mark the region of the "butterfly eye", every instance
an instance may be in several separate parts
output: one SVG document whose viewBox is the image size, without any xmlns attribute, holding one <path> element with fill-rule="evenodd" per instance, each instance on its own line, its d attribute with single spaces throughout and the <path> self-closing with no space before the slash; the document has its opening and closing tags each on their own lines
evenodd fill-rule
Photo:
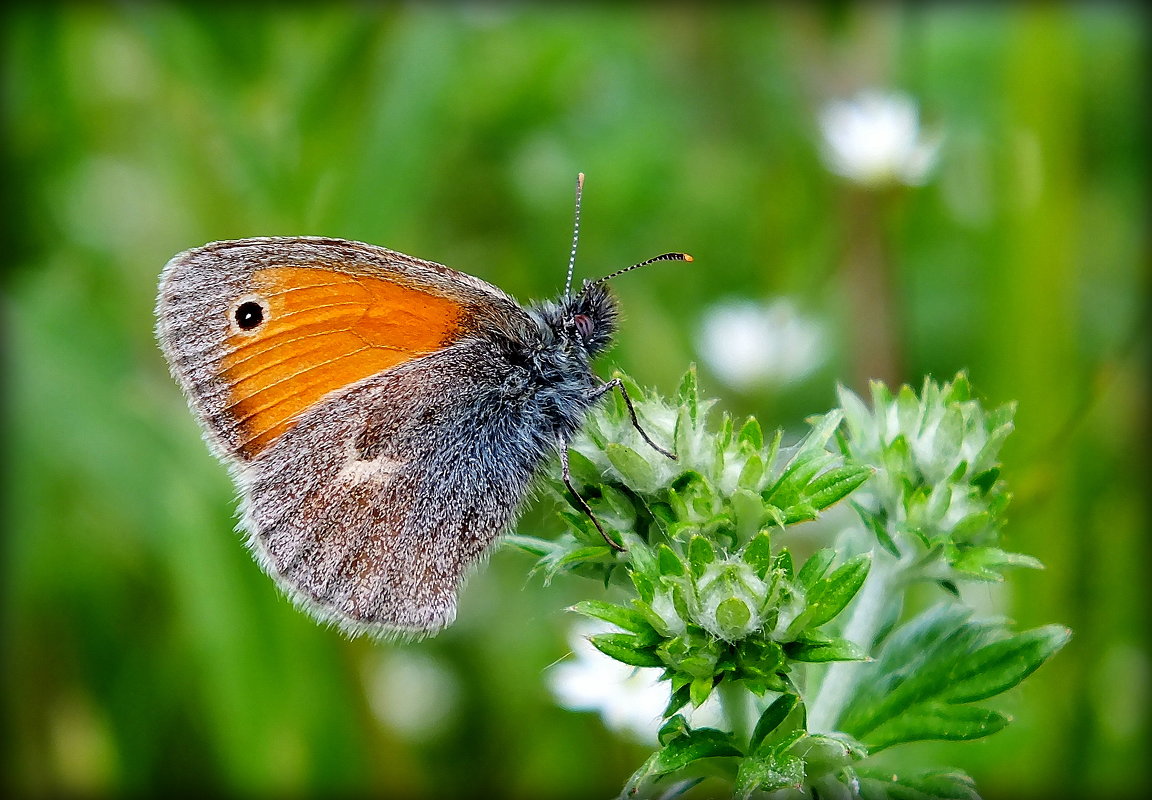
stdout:
<svg viewBox="0 0 1152 800">
<path fill-rule="evenodd" d="M 579 334 L 585 341 L 590 340 L 594 332 L 594 325 L 592 320 L 589 316 L 582 314 L 576 314 L 573 320 Z"/>
<path fill-rule="evenodd" d="M 235 319 L 238 327 L 244 331 L 249 331 L 260 325 L 264 320 L 264 309 L 260 304 L 254 301 L 246 301 L 238 306 L 235 311 Z"/>
</svg>

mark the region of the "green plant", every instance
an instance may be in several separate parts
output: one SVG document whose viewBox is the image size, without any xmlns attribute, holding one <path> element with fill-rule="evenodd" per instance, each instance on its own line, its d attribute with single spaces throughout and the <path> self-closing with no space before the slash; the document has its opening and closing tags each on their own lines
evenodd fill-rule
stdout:
<svg viewBox="0 0 1152 800">
<path fill-rule="evenodd" d="M 596 411 L 569 455 L 573 480 L 603 525 L 627 550 L 616 553 L 558 485 L 567 532 L 552 540 L 517 535 L 512 542 L 533 554 L 546 580 L 567 572 L 600 580 L 623 599 L 581 601 L 572 610 L 618 628 L 589 638 L 598 651 L 628 665 L 659 668 L 670 689 L 657 749 L 626 783 L 622 797 L 676 796 L 710 775 L 728 780 L 736 797 L 975 797 L 974 784 L 959 770 L 938 770 L 895 776 L 876 767 L 872 755 L 895 745 L 926 739 L 970 740 L 997 732 L 1009 722 L 1004 714 L 981 703 L 1015 686 L 1063 646 L 1071 632 L 1055 625 L 1017 633 L 1006 619 L 980 617 L 962 601 L 962 587 L 972 581 L 1002 581 L 1005 567 L 1039 567 L 1037 560 L 1000 548 L 1001 517 L 1009 499 L 996 462 L 1000 447 L 1012 429 L 1012 406 L 984 411 L 962 374 L 943 386 L 928 379 L 918 395 L 906 386 L 895 395 L 874 383 L 871 409 L 849 390 L 840 390 L 840 408 L 808 420 L 809 431 L 797 444 L 783 448 L 781 431 L 766 440 L 755 418 L 737 427 L 726 413 L 709 425 L 710 402 L 700 397 L 694 371 L 687 372 L 672 405 L 628 383 L 642 425 L 658 441 L 673 441 L 678 459 L 668 460 L 643 444 L 621 399 Z M 823 548 L 794 538 L 794 526 L 817 519 L 844 500 L 844 524 L 820 528 Z M 725 728 L 691 727 L 683 709 L 700 705 L 718 694 L 727 723 Z M 939 602 L 916 614 L 904 608 L 908 589 L 924 582 L 938 587 Z"/>
</svg>

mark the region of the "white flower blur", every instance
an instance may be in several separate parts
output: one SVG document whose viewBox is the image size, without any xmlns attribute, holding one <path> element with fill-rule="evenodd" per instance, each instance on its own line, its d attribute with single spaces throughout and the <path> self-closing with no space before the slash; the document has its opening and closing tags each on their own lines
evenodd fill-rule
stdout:
<svg viewBox="0 0 1152 800">
<path fill-rule="evenodd" d="M 839 100 L 828 103 L 819 116 L 824 142 L 823 156 L 827 165 L 833 172 L 868 187 L 898 184 L 917 185 L 924 183 L 936 162 L 939 148 L 939 138 L 921 136 L 916 101 L 903 93 L 866 90 L 849 100 Z"/>
<path fill-rule="evenodd" d="M 821 323 L 802 314 L 790 300 L 782 298 L 767 304 L 751 301 L 729 301 L 714 306 L 705 313 L 698 340 L 698 349 L 704 362 L 715 375 L 734 389 L 745 390 L 765 386 L 779 386 L 799 381 L 815 370 L 826 358 L 826 336 Z"/>
<path fill-rule="evenodd" d="M 585 620 L 574 628 L 569 638 L 574 658 L 559 663 L 550 671 L 549 680 L 550 687 L 559 704 L 570 710 L 599 712 L 606 727 L 644 744 L 655 744 L 664 709 L 670 698 L 670 683 L 658 680 L 663 670 L 656 668 L 638 668 L 621 663 L 598 651 L 586 638 L 594 633 L 617 632 L 614 628 Z M 686 708 L 680 712 L 690 718 L 694 726 L 715 726 L 721 724 L 722 715 L 714 696 L 697 709 Z"/>
<path fill-rule="evenodd" d="M 456 712 L 459 690 L 456 678 L 436 659 L 420 652 L 401 650 L 383 651 L 379 659 L 369 665 L 365 673 L 367 695 L 372 709 L 379 720 L 410 740 L 423 741 L 436 734 Z"/>
</svg>

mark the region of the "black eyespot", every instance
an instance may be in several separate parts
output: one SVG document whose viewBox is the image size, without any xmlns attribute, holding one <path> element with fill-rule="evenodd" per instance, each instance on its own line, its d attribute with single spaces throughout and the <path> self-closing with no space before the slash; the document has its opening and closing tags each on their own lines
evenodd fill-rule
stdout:
<svg viewBox="0 0 1152 800">
<path fill-rule="evenodd" d="M 254 301 L 246 301 L 237 307 L 235 311 L 235 319 L 239 329 L 247 331 L 253 329 L 262 323 L 264 319 L 264 309 L 260 304 Z"/>
<path fill-rule="evenodd" d="M 586 341 L 590 340 L 594 332 L 594 324 L 591 318 L 587 315 L 581 314 L 576 314 L 573 319 L 574 323 L 581 338 Z"/>
</svg>

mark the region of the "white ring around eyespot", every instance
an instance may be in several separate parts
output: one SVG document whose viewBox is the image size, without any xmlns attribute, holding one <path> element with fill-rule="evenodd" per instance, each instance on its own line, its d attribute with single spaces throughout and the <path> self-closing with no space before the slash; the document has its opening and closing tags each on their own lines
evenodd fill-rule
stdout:
<svg viewBox="0 0 1152 800">
<path fill-rule="evenodd" d="M 247 294 L 237 299 L 230 305 L 227 317 L 230 333 L 245 335 L 253 335 L 259 331 L 268 320 L 269 316 L 269 304 L 266 298 L 257 294 Z M 259 305 L 263 314 L 263 320 L 252 328 L 247 330 L 240 327 L 236 318 L 236 311 L 247 302 L 253 302 Z"/>
</svg>

